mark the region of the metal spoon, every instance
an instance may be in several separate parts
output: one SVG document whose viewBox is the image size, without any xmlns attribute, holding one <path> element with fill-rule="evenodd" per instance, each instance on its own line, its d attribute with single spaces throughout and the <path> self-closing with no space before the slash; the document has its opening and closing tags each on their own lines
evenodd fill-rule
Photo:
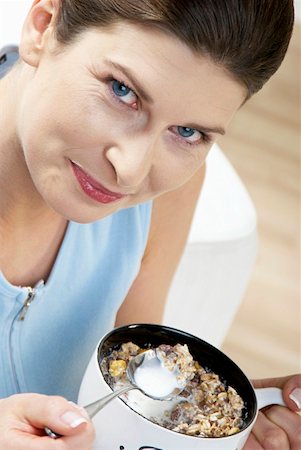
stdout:
<svg viewBox="0 0 301 450">
<path fill-rule="evenodd" d="M 180 376 L 178 365 L 171 371 L 165 366 L 159 353 L 154 349 L 150 349 L 136 356 L 129 361 L 126 372 L 129 383 L 125 386 L 88 405 L 84 407 L 91 419 L 106 405 L 115 398 L 133 389 L 138 389 L 150 398 L 158 400 L 171 400 L 176 396 L 184 389 L 186 384 Z M 45 431 L 51 438 L 55 439 L 61 436 L 45 426 Z"/>
</svg>

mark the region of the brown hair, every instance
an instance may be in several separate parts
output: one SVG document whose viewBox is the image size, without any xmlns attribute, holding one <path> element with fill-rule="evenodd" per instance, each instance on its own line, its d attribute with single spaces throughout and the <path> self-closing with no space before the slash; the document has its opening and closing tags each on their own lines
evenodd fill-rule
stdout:
<svg viewBox="0 0 301 450">
<path fill-rule="evenodd" d="M 75 0 L 61 0 L 61 7 L 56 26 L 56 33 L 58 41 L 65 44 L 70 43 L 83 30 L 97 26 L 108 26 L 124 20 L 131 22 L 158 27 L 176 36 L 194 50 L 211 58 L 227 70 L 246 87 L 249 97 L 262 88 L 263 84 L 271 77 L 281 64 L 286 52 L 292 32 L 294 17 L 293 0 Z"/>
</svg>

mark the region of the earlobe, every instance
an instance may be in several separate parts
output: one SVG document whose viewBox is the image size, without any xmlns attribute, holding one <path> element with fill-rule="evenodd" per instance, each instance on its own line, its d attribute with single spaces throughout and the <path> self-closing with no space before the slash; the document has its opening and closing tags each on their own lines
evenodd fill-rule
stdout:
<svg viewBox="0 0 301 450">
<path fill-rule="evenodd" d="M 45 49 L 46 45 L 53 33 L 53 26 L 55 22 L 59 8 L 59 0 L 35 0 L 27 16 L 23 26 L 20 45 L 19 48 L 20 57 L 28 64 L 34 67 L 38 66 L 42 54 Z"/>
</svg>

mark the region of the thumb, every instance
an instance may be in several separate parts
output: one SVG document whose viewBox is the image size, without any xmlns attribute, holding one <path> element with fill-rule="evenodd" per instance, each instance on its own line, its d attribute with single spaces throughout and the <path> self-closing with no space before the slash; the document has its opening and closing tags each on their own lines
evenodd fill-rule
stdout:
<svg viewBox="0 0 301 450">
<path fill-rule="evenodd" d="M 75 430 L 83 424 L 88 424 L 88 419 L 80 409 L 80 408 L 63 398 L 56 396 L 49 396 L 37 394 L 24 394 L 19 397 L 19 401 L 22 400 L 21 403 L 22 414 L 28 423 L 38 429 L 42 429 L 46 426 L 58 433 L 66 436 L 74 434 Z"/>
<path fill-rule="evenodd" d="M 270 378 L 258 380 L 252 380 L 252 383 L 255 388 L 276 387 L 282 389 L 283 398 L 287 406 L 293 411 L 301 411 L 301 374 L 297 374 L 289 376 L 276 378 Z"/>
<path fill-rule="evenodd" d="M 288 381 L 286 381 L 283 387 L 283 396 L 286 403 L 291 410 L 296 411 L 300 411 L 301 409 L 301 375 L 299 374 L 300 375 L 295 375 L 291 377 Z"/>
</svg>

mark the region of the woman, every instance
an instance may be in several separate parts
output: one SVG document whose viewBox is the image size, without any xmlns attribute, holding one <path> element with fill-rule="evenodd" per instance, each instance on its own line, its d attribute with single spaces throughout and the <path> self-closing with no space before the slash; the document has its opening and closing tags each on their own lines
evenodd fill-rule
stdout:
<svg viewBox="0 0 301 450">
<path fill-rule="evenodd" d="M 35 0 L 24 25 L 20 48 L 20 61 L 1 79 L 0 154 L 1 317 L 0 412 L 0 448 L 8 450 L 85 450 L 92 446 L 93 428 L 84 411 L 65 399 L 75 401 L 82 375 L 99 337 L 113 326 L 134 322 L 160 322 L 169 285 L 183 248 L 204 175 L 204 161 L 212 143 L 224 132 L 235 113 L 248 98 L 260 89 L 280 65 L 288 45 L 293 24 L 293 6 L 290 0 L 235 1 L 159 1 L 65 0 Z M 245 450 L 298 448 L 300 419 L 297 413 L 301 384 L 300 376 L 283 379 L 258 381 L 253 384 L 281 386 L 288 408 L 273 407 L 261 413 Z M 55 441 L 49 439 L 42 431 L 45 424 L 65 437 Z"/>
</svg>

